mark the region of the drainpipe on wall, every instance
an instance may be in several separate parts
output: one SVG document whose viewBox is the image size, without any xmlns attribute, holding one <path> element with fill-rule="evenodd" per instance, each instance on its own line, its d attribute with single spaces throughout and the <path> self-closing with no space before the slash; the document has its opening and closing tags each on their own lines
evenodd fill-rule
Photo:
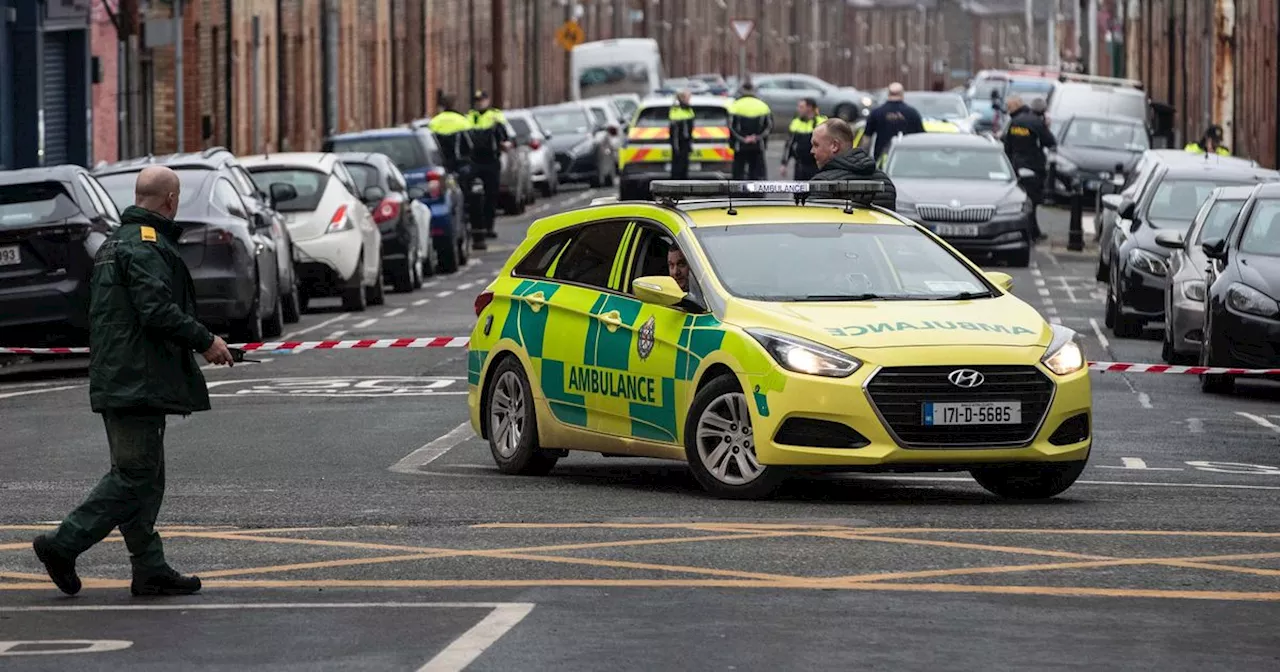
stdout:
<svg viewBox="0 0 1280 672">
<path fill-rule="evenodd" d="M 183 47 L 184 38 L 183 19 L 183 8 L 184 0 L 175 0 L 173 14 L 175 49 L 175 93 L 174 97 L 176 124 L 176 148 L 179 153 L 183 152 L 185 148 L 184 137 L 184 85 L 183 66 L 184 60 Z"/>
<path fill-rule="evenodd" d="M 1236 144 L 1233 137 L 1234 129 L 1234 93 L 1235 83 L 1234 60 L 1234 36 L 1236 9 L 1234 0 L 1214 0 L 1214 15 L 1215 37 L 1214 42 L 1213 117 L 1223 130 L 1223 143 L 1226 147 L 1235 149 Z"/>
</svg>

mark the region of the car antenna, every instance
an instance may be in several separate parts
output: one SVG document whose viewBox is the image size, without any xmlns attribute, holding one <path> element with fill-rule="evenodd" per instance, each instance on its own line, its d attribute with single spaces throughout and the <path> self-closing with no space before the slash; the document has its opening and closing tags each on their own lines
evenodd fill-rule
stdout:
<svg viewBox="0 0 1280 672">
<path fill-rule="evenodd" d="M 730 181 L 726 181 L 726 192 L 729 203 L 726 214 L 732 216 L 736 216 L 737 212 L 733 205 L 732 196 L 732 190 Z"/>
</svg>

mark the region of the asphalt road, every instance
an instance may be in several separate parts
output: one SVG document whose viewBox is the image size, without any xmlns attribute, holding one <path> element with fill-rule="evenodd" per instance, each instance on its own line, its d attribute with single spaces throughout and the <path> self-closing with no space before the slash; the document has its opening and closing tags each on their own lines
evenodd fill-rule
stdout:
<svg viewBox="0 0 1280 672">
<path fill-rule="evenodd" d="M 167 436 L 169 492 L 161 518 L 172 564 L 206 579 L 204 594 L 164 601 L 129 598 L 127 557 L 117 536 L 80 558 L 85 592 L 65 599 L 47 582 L 29 549 L 29 538 L 74 507 L 109 465 L 100 420 L 89 411 L 83 363 L 27 365 L 0 370 L 0 667 L 7 669 L 476 669 L 638 670 L 661 669 L 1278 669 L 1280 652 L 1275 626 L 1280 614 L 1280 385 L 1245 385 L 1236 397 L 1204 396 L 1191 376 L 1094 374 L 1095 450 L 1078 485 L 1051 502 L 1006 502 L 989 495 L 963 474 L 831 477 L 794 482 L 773 502 L 726 502 L 705 497 L 681 464 L 573 455 L 542 479 L 501 476 L 484 445 L 465 428 L 465 349 L 264 353 L 265 362 L 207 371 L 215 410 L 171 422 Z M 499 244 L 458 273 L 360 314 L 345 313 L 326 300 L 287 333 L 290 339 L 467 336 L 473 321 L 472 301 L 534 218 L 605 193 L 578 190 L 544 201 L 524 216 L 501 219 Z M 1103 292 L 1092 280 L 1092 255 L 1065 252 L 1067 218 L 1060 210 L 1042 217 L 1054 238 L 1038 250 L 1031 269 L 1014 269 L 1015 291 L 1050 317 L 1079 331 L 1093 360 L 1158 362 L 1158 340 L 1116 339 L 1102 325 Z"/>
</svg>

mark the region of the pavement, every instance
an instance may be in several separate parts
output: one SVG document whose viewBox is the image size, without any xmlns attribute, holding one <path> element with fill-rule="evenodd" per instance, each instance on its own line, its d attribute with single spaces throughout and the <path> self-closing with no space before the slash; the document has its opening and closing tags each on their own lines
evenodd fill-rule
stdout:
<svg viewBox="0 0 1280 672">
<path fill-rule="evenodd" d="M 1275 670 L 1280 663 L 1280 522 L 1280 384 L 1244 383 L 1234 397 L 1203 395 L 1193 376 L 1094 373 L 1095 445 L 1089 466 L 1076 486 L 1050 502 L 1005 501 L 989 495 L 964 474 L 842 475 L 794 481 L 771 502 L 730 502 L 706 497 L 682 464 L 571 454 L 548 477 L 504 477 L 466 425 L 465 349 L 262 352 L 263 363 L 207 370 L 214 410 L 170 421 L 167 435 L 169 488 L 161 519 L 168 557 L 177 568 L 205 578 L 201 595 L 168 599 L 131 598 L 127 554 L 116 535 L 79 558 L 85 591 L 71 599 L 55 591 L 30 552 L 29 539 L 72 509 L 109 466 L 101 421 L 89 411 L 84 362 L 20 363 L 0 371 L 0 663 L 5 670 L 86 669 L 599 670 L 954 669 Z M 613 192 L 568 189 L 519 216 L 499 220 L 500 241 L 459 272 L 356 315 L 324 300 L 285 334 L 289 339 L 467 336 L 474 320 L 472 303 L 534 219 Z M 1159 362 L 1157 338 L 1117 339 L 1102 324 L 1104 293 L 1093 279 L 1093 254 L 1066 251 L 1067 215 L 1056 209 L 1041 216 L 1052 239 L 1040 246 L 1029 269 L 1010 269 L 1017 293 L 1045 315 L 1081 332 L 1090 360 Z"/>
</svg>

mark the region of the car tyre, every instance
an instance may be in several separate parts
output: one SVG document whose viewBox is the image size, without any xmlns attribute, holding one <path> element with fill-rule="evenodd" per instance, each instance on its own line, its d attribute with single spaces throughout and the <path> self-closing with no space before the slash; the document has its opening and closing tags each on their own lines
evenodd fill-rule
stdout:
<svg viewBox="0 0 1280 672">
<path fill-rule="evenodd" d="M 459 255 L 457 242 L 451 238 L 437 248 L 439 261 L 439 269 L 442 274 L 451 274 L 457 272 L 459 266 L 458 257 Z"/>
<path fill-rule="evenodd" d="M 756 437 L 753 433 L 747 396 L 743 393 L 736 379 L 729 375 L 722 375 L 707 383 L 695 396 L 686 421 L 684 441 L 687 461 L 696 480 L 710 495 L 725 499 L 764 499 L 774 494 L 783 480 L 783 473 L 780 467 L 760 465 L 755 456 Z"/>
<path fill-rule="evenodd" d="M 293 324 L 300 321 L 302 313 L 305 309 L 303 305 L 303 299 L 301 291 L 295 278 L 290 291 L 284 295 L 282 305 L 284 322 L 288 324 Z"/>
<path fill-rule="evenodd" d="M 381 260 L 375 275 L 374 284 L 366 288 L 367 298 L 368 305 L 375 306 L 385 305 L 385 291 L 383 281 L 383 270 Z"/>
<path fill-rule="evenodd" d="M 264 337 L 263 330 L 263 319 L 260 315 L 261 296 L 256 302 L 250 316 L 238 321 L 232 326 L 231 333 L 233 341 L 244 343 L 255 343 L 262 342 Z"/>
<path fill-rule="evenodd" d="M 1201 374 L 1199 378 L 1202 392 L 1207 394 L 1228 395 L 1233 393 L 1235 388 L 1235 377 L 1224 374 Z M 1214 365 L 1210 356 L 1211 346 L 1210 338 L 1211 324 L 1206 320 L 1204 327 L 1204 338 L 1199 359 L 1201 366 L 1209 367 Z"/>
<path fill-rule="evenodd" d="M 417 254 L 416 247 L 412 247 L 407 254 L 406 261 L 401 269 L 396 272 L 393 281 L 393 287 L 395 292 L 400 293 L 409 293 L 413 291 L 417 283 L 417 269 L 419 262 Z"/>
<path fill-rule="evenodd" d="M 559 454 L 542 450 L 538 443 L 537 416 L 531 387 L 522 366 L 516 358 L 508 357 L 498 365 L 489 378 L 483 417 L 492 455 L 499 471 L 506 474 L 540 476 L 548 474 L 559 460 Z"/>
<path fill-rule="evenodd" d="M 367 306 L 367 295 L 362 283 L 357 282 L 355 286 L 346 288 L 343 293 L 342 298 L 342 306 L 344 311 L 359 312 L 363 312 Z"/>
<path fill-rule="evenodd" d="M 277 293 L 274 309 L 270 315 L 262 319 L 262 334 L 264 338 L 278 338 L 284 331 L 284 323 L 283 314 L 284 310 L 282 297 Z"/>
<path fill-rule="evenodd" d="M 973 469 L 970 473 L 977 483 L 990 492 L 998 496 L 1011 499 L 1046 499 L 1056 496 L 1071 487 L 1084 470 L 1087 460 L 1080 461 L 989 467 Z"/>
<path fill-rule="evenodd" d="M 1095 280 L 1106 282 L 1109 276 L 1109 267 L 1104 262 L 1102 258 L 1101 251 L 1099 254 L 1095 272 Z"/>
<path fill-rule="evenodd" d="M 538 190 L 542 197 L 546 198 L 553 195 L 553 191 L 550 178 L 538 184 Z"/>
</svg>

